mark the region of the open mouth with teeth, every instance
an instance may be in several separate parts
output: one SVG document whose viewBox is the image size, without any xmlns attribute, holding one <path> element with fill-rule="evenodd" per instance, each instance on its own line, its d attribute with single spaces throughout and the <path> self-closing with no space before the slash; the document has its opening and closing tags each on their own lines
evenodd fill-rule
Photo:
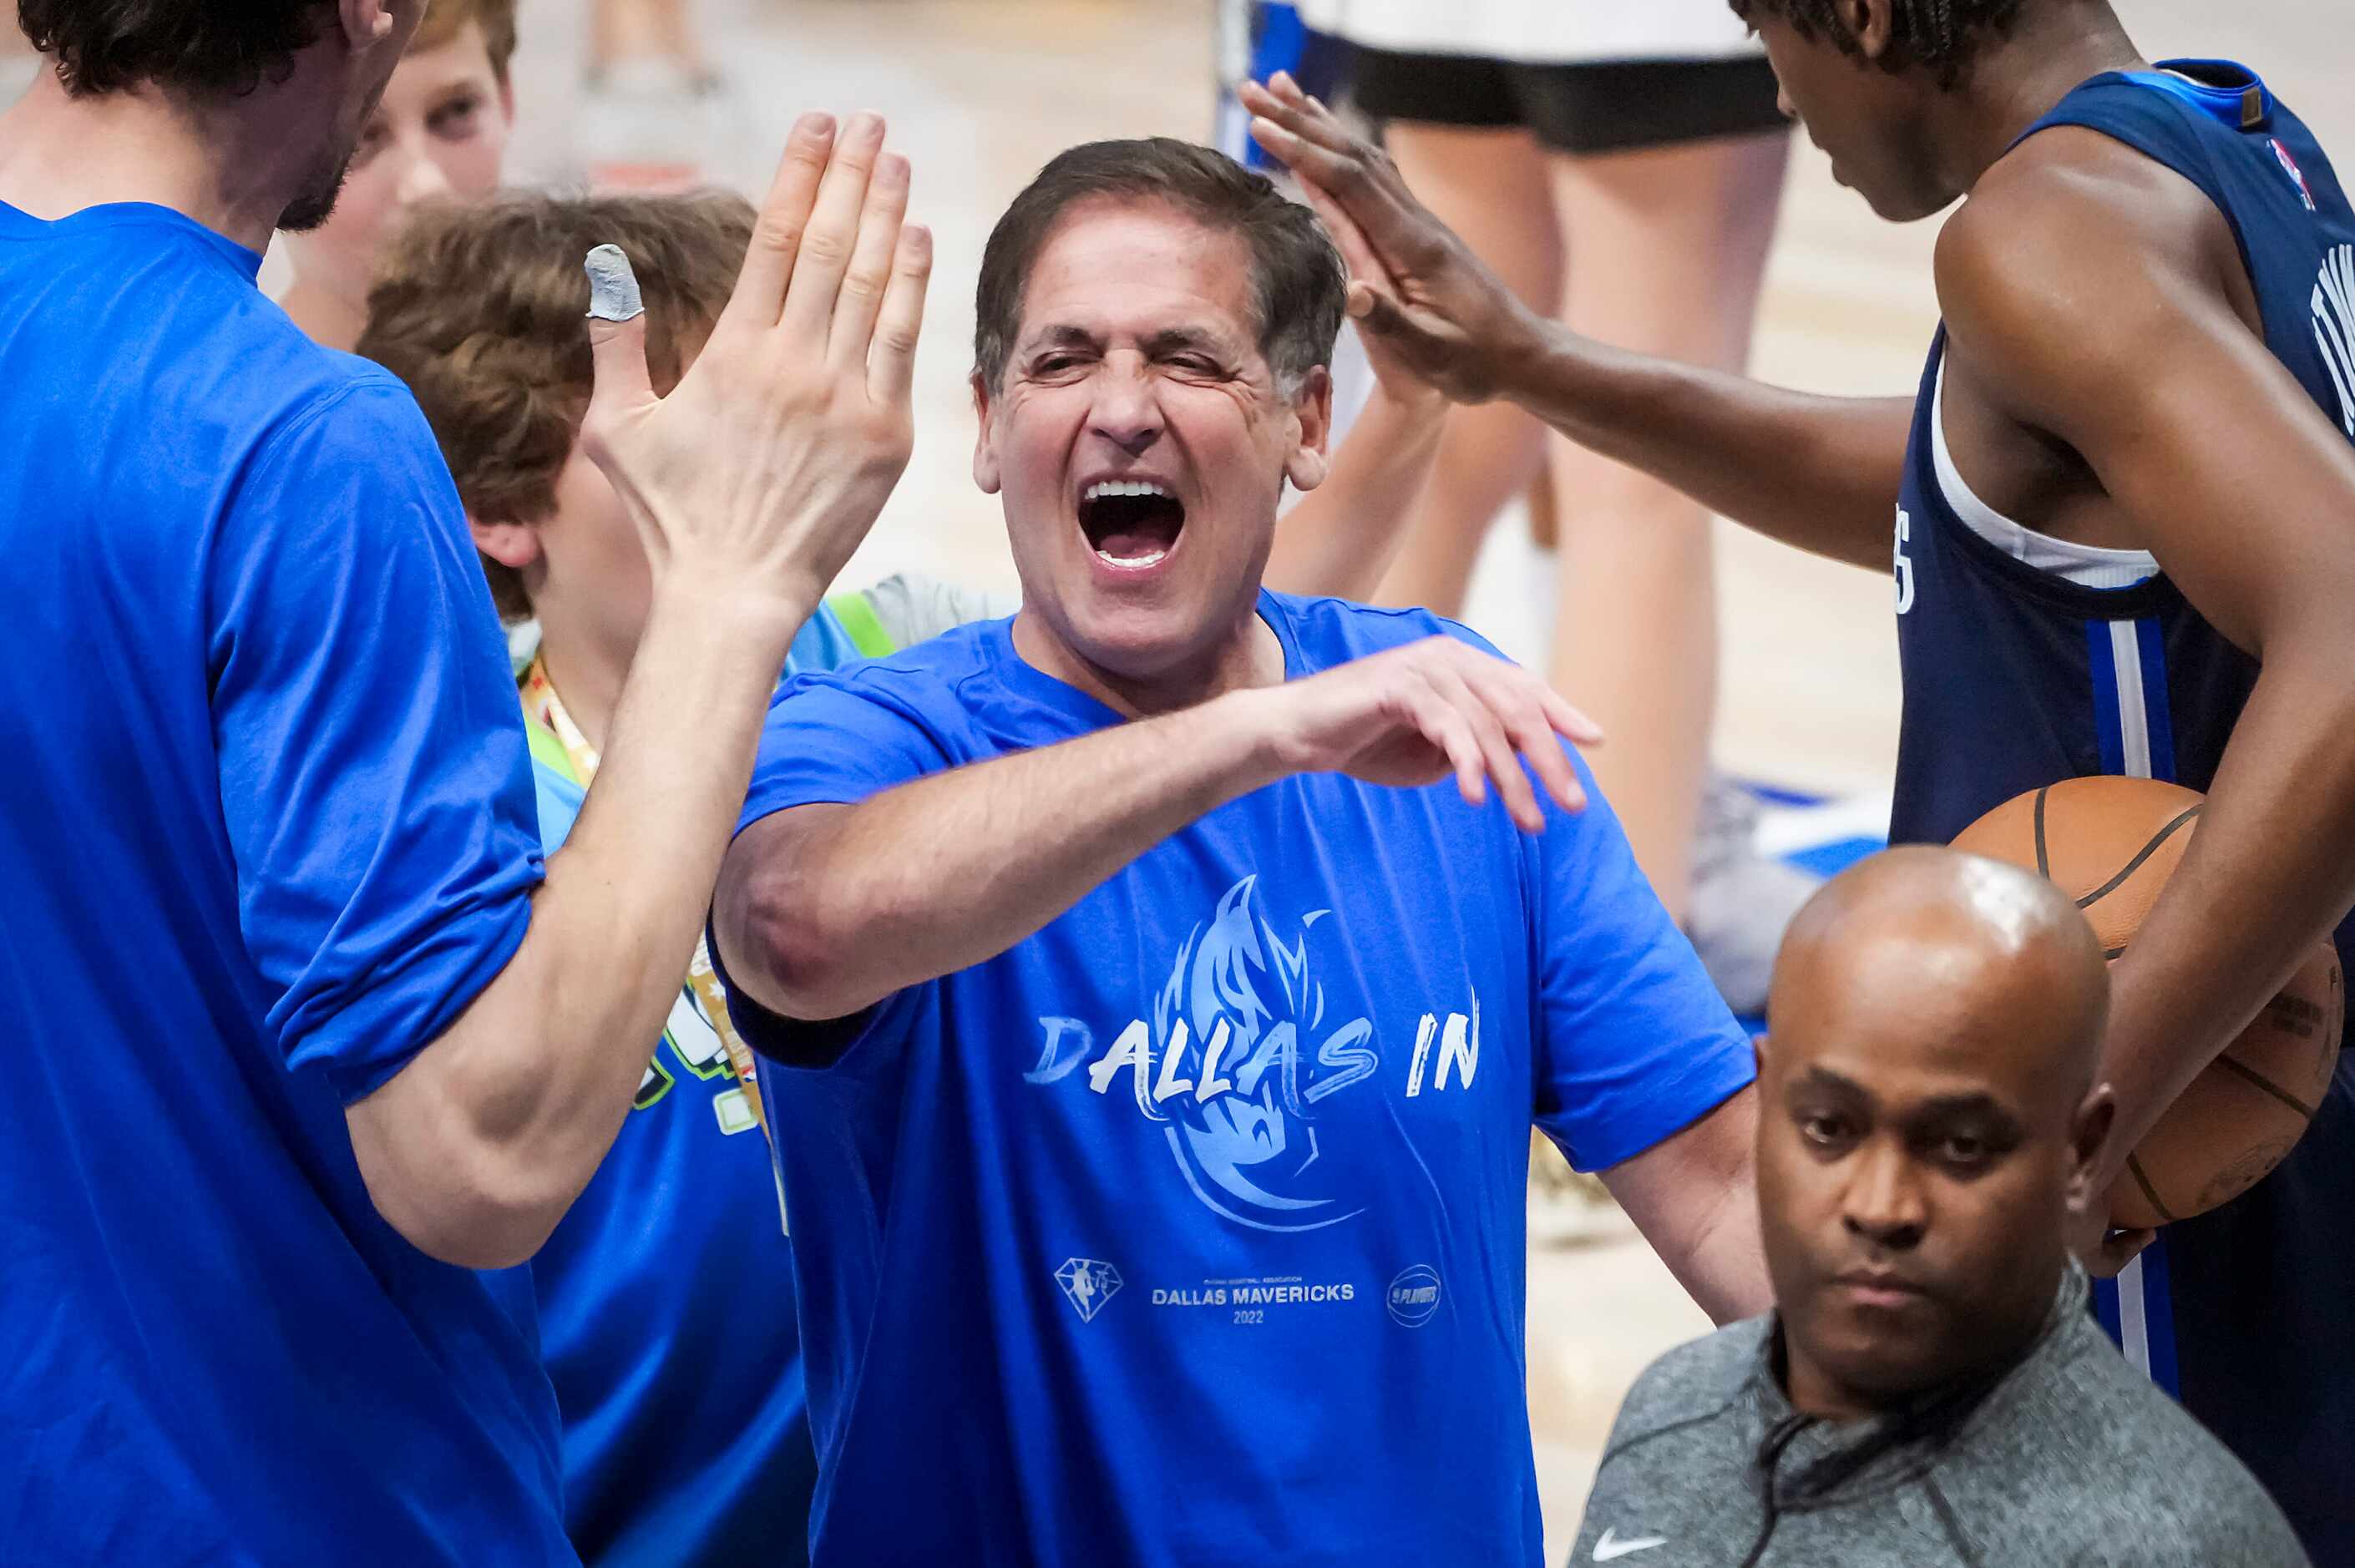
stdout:
<svg viewBox="0 0 2355 1568">
<path fill-rule="evenodd" d="M 1159 482 L 1148 481 L 1103 481 L 1087 487 L 1078 508 L 1079 520 L 1092 549 L 1106 563 L 1121 569 L 1140 570 L 1157 565 L 1173 550 L 1185 522 L 1185 508 L 1173 491 Z"/>
</svg>

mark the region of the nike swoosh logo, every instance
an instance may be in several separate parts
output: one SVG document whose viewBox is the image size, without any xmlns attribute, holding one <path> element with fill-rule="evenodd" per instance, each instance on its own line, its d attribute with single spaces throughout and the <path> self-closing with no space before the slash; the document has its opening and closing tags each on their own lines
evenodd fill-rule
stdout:
<svg viewBox="0 0 2355 1568">
<path fill-rule="evenodd" d="M 1667 1544 L 1667 1537 L 1635 1538 L 1623 1541 L 1616 1538 L 1614 1530 L 1607 1528 L 1604 1535 L 1595 1544 L 1592 1560 L 1597 1563 L 1610 1562 L 1633 1553 L 1646 1551 Z"/>
</svg>

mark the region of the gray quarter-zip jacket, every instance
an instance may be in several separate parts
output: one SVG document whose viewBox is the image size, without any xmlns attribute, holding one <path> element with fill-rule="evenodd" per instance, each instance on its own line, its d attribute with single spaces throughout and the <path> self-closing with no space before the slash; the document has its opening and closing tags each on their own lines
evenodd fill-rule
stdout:
<svg viewBox="0 0 2355 1568">
<path fill-rule="evenodd" d="M 2126 1362 L 2086 1310 L 2087 1279 L 2073 1266 L 2062 1282 L 2052 1315 L 2023 1360 L 1999 1378 L 1927 1397 L 1903 1412 L 1846 1424 L 1796 1414 L 1775 1375 L 1776 1319 L 1754 1318 L 1670 1352 L 1646 1372 L 1620 1410 L 1572 1555 L 1572 1568 L 1618 1562 L 1633 1568 L 1944 1568 L 1947 1565 L 2158 1565 L 2205 1568 L 2302 1568 L 2308 1562 L 2280 1511 L 2249 1472 L 2184 1411 Z"/>
</svg>

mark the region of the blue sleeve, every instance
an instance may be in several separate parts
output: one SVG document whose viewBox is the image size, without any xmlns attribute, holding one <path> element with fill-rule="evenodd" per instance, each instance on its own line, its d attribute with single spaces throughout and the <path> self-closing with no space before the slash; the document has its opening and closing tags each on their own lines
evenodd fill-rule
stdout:
<svg viewBox="0 0 2355 1568">
<path fill-rule="evenodd" d="M 777 811 L 818 803 L 850 804 L 957 763 L 922 716 L 922 687 L 899 673 L 878 680 L 878 666 L 870 664 L 853 675 L 806 674 L 785 684 L 773 699 L 758 749 L 751 785 L 737 832 Z M 783 1019 L 742 992 L 728 976 L 721 945 L 714 931 L 708 944 L 739 1033 L 762 1058 L 794 1066 L 827 1066 L 875 1036 L 892 1034 L 910 1015 L 928 986 L 911 987 L 847 1020 L 814 1023 Z"/>
<path fill-rule="evenodd" d="M 1550 829 L 1527 847 L 1536 863 L 1540 964 L 1536 1119 L 1578 1170 L 1606 1170 L 1650 1149 L 1701 1118 L 1755 1079 L 1755 1056 L 1751 1044 L 1638 867 L 1614 815 L 1582 762 L 1572 757 L 1590 804 L 1576 817 L 1550 810 Z"/>
<path fill-rule="evenodd" d="M 1576 815 L 1561 812 L 1540 791 L 1550 821 L 1546 833 L 1523 842 L 1539 923 L 1535 1119 L 1579 1171 L 1603 1171 L 1644 1152 L 1697 1121 L 1755 1080 L 1755 1051 L 1635 861 L 1614 813 L 1578 753 L 1565 747 L 1588 799 L 1587 808 Z M 1501 659 L 1492 643 L 1459 623 L 1431 617 L 1432 627 Z"/>
<path fill-rule="evenodd" d="M 388 377 L 360 379 L 285 428 L 259 456 L 229 501 L 209 565 L 211 700 L 222 808 L 236 863 L 242 939 L 272 993 L 267 1019 L 291 1067 L 321 1070 L 346 1104 L 372 1093 L 442 1033 L 505 965 L 521 940 L 542 869 L 532 774 L 503 640 L 449 474 L 414 400 Z"/>
<path fill-rule="evenodd" d="M 806 804 L 858 802 L 884 790 L 954 765 L 909 691 L 877 679 L 871 664 L 850 677 L 808 673 L 784 684 L 773 699 L 757 751 L 752 779 L 737 832 L 778 811 Z"/>
</svg>

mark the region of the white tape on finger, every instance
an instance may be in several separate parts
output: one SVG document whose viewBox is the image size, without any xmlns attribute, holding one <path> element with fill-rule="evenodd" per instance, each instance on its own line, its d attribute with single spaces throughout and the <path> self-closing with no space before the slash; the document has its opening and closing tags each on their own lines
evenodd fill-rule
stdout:
<svg viewBox="0 0 2355 1568">
<path fill-rule="evenodd" d="M 603 243 L 588 251 L 583 263 L 592 291 L 588 318 L 624 323 L 645 313 L 641 291 L 627 255 L 616 245 Z"/>
</svg>

